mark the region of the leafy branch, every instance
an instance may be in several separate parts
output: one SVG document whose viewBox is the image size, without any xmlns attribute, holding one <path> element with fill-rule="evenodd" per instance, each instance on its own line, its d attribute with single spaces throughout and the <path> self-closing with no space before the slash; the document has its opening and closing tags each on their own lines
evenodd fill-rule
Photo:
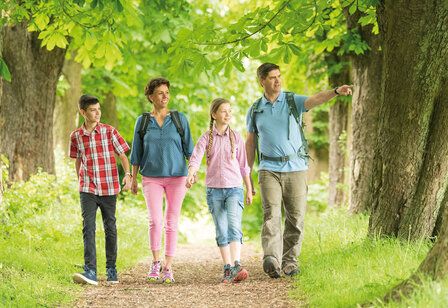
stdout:
<svg viewBox="0 0 448 308">
<path fill-rule="evenodd" d="M 283 3 L 283 4 L 278 10 L 266 23 L 262 24 L 259 28 L 252 32 L 247 34 L 244 36 L 237 39 L 223 42 L 215 43 L 196 43 L 197 45 L 214 46 L 218 46 L 237 43 L 245 40 L 251 37 L 260 32 L 270 24 L 274 19 L 278 17 L 280 13 L 284 10 L 291 1 L 292 0 L 289 0 Z M 317 5 L 316 0 L 314 0 L 314 2 L 316 9 L 312 24 L 307 27 L 308 28 L 314 23 L 317 13 Z"/>
</svg>

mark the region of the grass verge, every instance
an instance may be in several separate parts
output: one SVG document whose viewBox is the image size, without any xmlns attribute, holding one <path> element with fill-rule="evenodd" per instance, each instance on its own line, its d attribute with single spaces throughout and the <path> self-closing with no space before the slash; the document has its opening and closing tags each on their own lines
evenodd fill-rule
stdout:
<svg viewBox="0 0 448 308">
<path fill-rule="evenodd" d="M 373 302 L 375 306 L 386 306 L 380 300 L 388 291 L 415 271 L 428 252 L 430 244 L 425 241 L 409 243 L 392 239 L 371 238 L 367 236 L 368 217 L 360 215 L 350 217 L 344 210 L 328 210 L 323 213 L 310 213 L 306 219 L 305 239 L 300 260 L 302 271 L 301 276 L 296 279 L 294 288 L 289 295 L 299 301 L 305 301 L 312 307 L 355 307 L 359 304 Z M 446 281 L 438 283 L 428 281 L 409 298 L 400 303 L 386 304 L 392 307 L 435 307 L 448 306 L 448 290 Z"/>
</svg>

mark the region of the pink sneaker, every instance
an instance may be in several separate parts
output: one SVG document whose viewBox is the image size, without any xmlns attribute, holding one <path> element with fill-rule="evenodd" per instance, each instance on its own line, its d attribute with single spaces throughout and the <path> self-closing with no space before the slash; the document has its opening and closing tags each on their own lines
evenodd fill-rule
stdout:
<svg viewBox="0 0 448 308">
<path fill-rule="evenodd" d="M 175 281 L 172 270 L 165 267 L 164 269 L 163 267 L 162 278 L 162 282 L 167 284 L 174 283 Z"/>
<path fill-rule="evenodd" d="M 157 281 L 161 278 L 159 278 L 159 274 L 161 270 L 161 263 L 160 261 L 156 261 L 152 263 L 150 272 L 149 273 L 147 277 L 148 280 L 151 281 Z"/>
</svg>

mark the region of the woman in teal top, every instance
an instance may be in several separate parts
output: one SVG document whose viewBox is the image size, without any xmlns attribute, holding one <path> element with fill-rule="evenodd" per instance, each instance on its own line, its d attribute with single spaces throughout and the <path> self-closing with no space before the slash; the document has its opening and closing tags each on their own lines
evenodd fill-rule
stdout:
<svg viewBox="0 0 448 308">
<path fill-rule="evenodd" d="M 137 193 L 138 187 L 136 179 L 139 170 L 142 176 L 142 188 L 148 209 L 150 246 L 152 251 L 153 261 L 148 276 L 148 280 L 153 281 L 161 280 L 166 283 L 174 283 L 172 264 L 175 253 L 177 240 L 177 228 L 182 204 L 186 191 L 185 183 L 188 171 L 186 161 L 192 155 L 193 145 L 188 121 L 184 114 L 168 110 L 170 82 L 163 78 L 156 78 L 149 81 L 145 89 L 145 95 L 153 106 L 146 129 L 139 134 L 144 116 L 138 118 L 135 125 L 131 156 L 132 172 L 132 192 Z M 163 226 L 165 226 L 165 259 L 162 263 L 161 254 L 161 239 Z M 166 215 L 163 215 L 163 194 L 166 194 Z M 174 124 L 177 119 L 178 127 Z"/>
</svg>

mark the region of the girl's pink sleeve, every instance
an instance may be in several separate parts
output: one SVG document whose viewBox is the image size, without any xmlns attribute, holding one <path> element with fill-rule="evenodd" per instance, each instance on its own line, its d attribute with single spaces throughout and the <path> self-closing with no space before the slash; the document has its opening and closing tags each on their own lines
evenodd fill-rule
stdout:
<svg viewBox="0 0 448 308">
<path fill-rule="evenodd" d="M 207 144 L 208 136 L 208 132 L 205 132 L 200 138 L 195 146 L 192 154 L 189 160 L 189 168 L 191 168 L 194 174 L 198 169 L 199 171 L 200 164 L 204 155 Z"/>
</svg>

